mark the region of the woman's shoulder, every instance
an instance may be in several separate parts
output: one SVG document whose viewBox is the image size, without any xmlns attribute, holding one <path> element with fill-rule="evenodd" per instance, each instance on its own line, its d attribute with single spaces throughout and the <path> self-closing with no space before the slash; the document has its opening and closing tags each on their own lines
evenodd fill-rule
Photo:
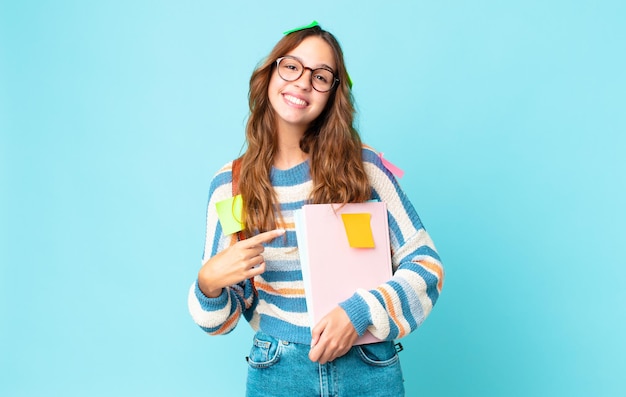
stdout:
<svg viewBox="0 0 626 397">
<path fill-rule="evenodd" d="M 229 182 L 232 180 L 232 168 L 234 160 L 233 162 L 232 160 L 226 163 L 215 172 L 213 178 L 215 180 L 220 180 L 226 178 L 227 178 Z"/>
<path fill-rule="evenodd" d="M 383 153 L 379 152 L 369 145 L 362 144 L 362 159 L 364 167 L 370 181 L 374 187 L 381 185 L 386 185 L 390 183 L 396 186 L 397 181 L 393 171 L 388 167 L 390 163 L 383 159 Z"/>
<path fill-rule="evenodd" d="M 381 169 L 385 168 L 381 158 L 381 154 L 372 147 L 366 144 L 362 144 L 362 159 L 363 163 L 367 164 L 371 164 Z"/>
<path fill-rule="evenodd" d="M 229 189 L 232 183 L 232 170 L 233 160 L 226 163 L 214 173 L 210 185 L 210 189 L 211 193 L 212 193 L 228 185 Z"/>
</svg>

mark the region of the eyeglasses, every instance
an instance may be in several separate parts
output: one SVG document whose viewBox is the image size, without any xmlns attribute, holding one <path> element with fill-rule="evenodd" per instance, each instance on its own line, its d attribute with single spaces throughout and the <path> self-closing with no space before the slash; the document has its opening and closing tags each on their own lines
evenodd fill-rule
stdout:
<svg viewBox="0 0 626 397">
<path fill-rule="evenodd" d="M 290 56 L 286 56 L 277 59 L 276 62 L 278 74 L 283 80 L 291 82 L 300 78 L 304 72 L 304 70 L 311 70 L 311 75 L 310 79 L 312 87 L 317 91 L 323 93 L 330 91 L 335 85 L 339 81 L 331 70 L 325 67 L 313 69 L 305 66 L 296 58 Z"/>
</svg>

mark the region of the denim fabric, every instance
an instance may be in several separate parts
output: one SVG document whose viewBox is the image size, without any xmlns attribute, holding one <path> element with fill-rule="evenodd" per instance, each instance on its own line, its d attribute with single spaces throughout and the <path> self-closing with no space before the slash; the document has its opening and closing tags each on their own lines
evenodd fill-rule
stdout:
<svg viewBox="0 0 626 397">
<path fill-rule="evenodd" d="M 404 389 L 402 373 L 398 356 L 393 342 L 384 342 L 353 347 L 347 354 L 331 362 L 322 365 L 310 361 L 308 357 L 310 346 L 278 340 L 261 332 L 256 332 L 248 360 L 247 397 L 281 397 L 318 396 L 355 397 L 359 396 L 376 397 L 395 397 L 404 396 Z"/>
</svg>

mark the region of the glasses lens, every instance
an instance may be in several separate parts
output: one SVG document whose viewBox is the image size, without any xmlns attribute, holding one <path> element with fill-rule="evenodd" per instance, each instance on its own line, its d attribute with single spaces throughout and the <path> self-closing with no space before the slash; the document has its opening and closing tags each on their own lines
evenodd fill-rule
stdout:
<svg viewBox="0 0 626 397">
<path fill-rule="evenodd" d="M 278 64 L 278 72 L 281 78 L 287 81 L 293 81 L 298 79 L 302 75 L 303 69 L 303 65 L 298 61 L 292 58 L 282 58 Z"/>
<path fill-rule="evenodd" d="M 334 77 L 333 73 L 326 69 L 315 69 L 312 74 L 312 84 L 314 88 L 318 91 L 323 92 L 329 91 L 332 87 L 334 82 Z"/>
</svg>

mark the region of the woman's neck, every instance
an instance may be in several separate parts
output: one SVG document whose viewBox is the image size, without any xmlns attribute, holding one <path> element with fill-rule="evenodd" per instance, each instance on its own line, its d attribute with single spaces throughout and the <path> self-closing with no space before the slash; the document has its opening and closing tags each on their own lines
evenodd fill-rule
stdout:
<svg viewBox="0 0 626 397">
<path fill-rule="evenodd" d="M 274 155 L 274 159 L 273 164 L 275 168 L 283 170 L 291 168 L 307 160 L 309 155 L 300 149 L 300 141 L 304 134 L 305 130 L 300 128 L 294 128 L 294 126 L 287 128 L 279 126 L 278 131 L 278 144 L 277 151 Z"/>
<path fill-rule="evenodd" d="M 273 163 L 274 167 L 278 169 L 283 170 L 289 169 L 307 160 L 308 158 L 308 154 L 302 151 L 298 145 L 294 147 L 290 146 L 287 147 L 279 144 L 278 150 L 275 154 Z"/>
</svg>

